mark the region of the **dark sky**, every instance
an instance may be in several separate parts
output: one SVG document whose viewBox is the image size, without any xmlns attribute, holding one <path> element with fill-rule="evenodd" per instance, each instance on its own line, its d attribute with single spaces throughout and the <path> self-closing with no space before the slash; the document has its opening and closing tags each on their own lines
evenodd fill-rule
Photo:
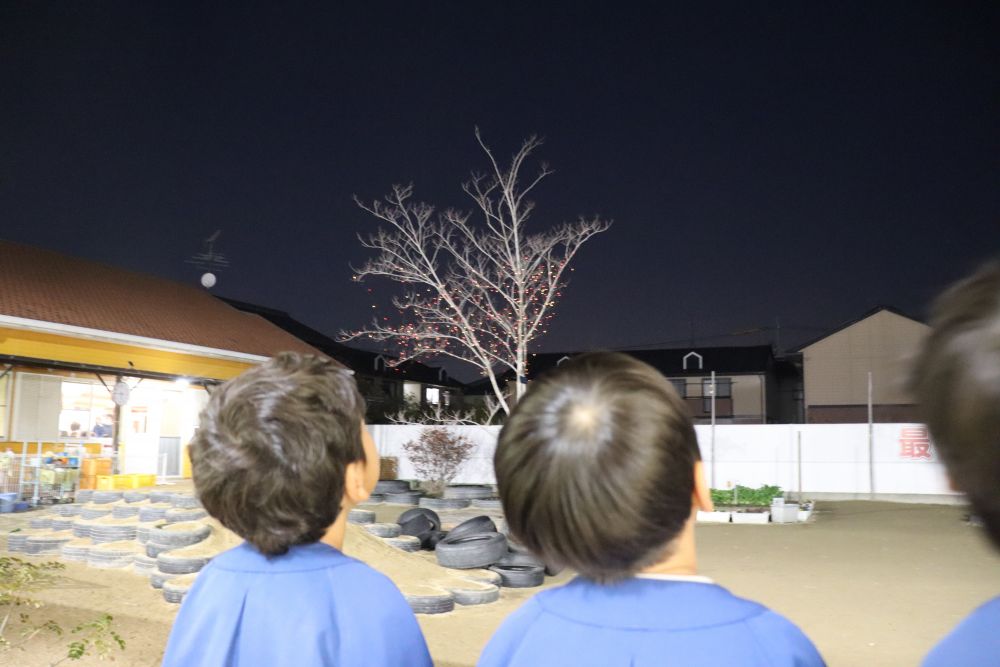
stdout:
<svg viewBox="0 0 1000 667">
<path fill-rule="evenodd" d="M 761 336 L 718 336 L 782 323 L 782 346 L 816 335 L 881 303 L 922 316 L 932 295 L 1000 249 L 1000 57 L 997 3 L 766 3 L 718 2 L 645 10 L 615 2 L 588 12 L 579 3 L 550 8 L 505 3 L 262 3 L 255 8 L 179 3 L 31 2 L 0 4 L 0 236 L 185 281 L 197 281 L 198 271 L 184 262 L 216 228 L 223 231 L 217 247 L 233 262 L 214 291 L 222 295 L 279 308 L 328 333 L 364 323 L 372 310 L 366 288 L 350 282 L 350 265 L 366 257 L 355 236 L 377 226 L 350 199 L 379 197 L 394 183 L 414 181 L 418 197 L 443 206 L 470 207 L 459 185 L 471 169 L 485 167 L 472 133 L 477 124 L 498 154 L 508 155 L 532 132 L 547 140 L 539 153 L 556 171 L 537 192 L 536 229 L 596 212 L 615 221 L 611 230 L 585 246 L 548 336 L 536 342 L 538 350 L 686 343 L 693 330 L 700 344 L 754 344 Z M 390 283 L 374 283 L 377 299 L 393 292 Z"/>
</svg>

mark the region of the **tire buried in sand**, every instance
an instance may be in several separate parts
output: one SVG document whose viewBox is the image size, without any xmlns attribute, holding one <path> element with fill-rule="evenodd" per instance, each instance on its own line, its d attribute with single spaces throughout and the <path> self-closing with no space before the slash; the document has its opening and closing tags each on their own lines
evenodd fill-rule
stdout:
<svg viewBox="0 0 1000 667">
<path fill-rule="evenodd" d="M 502 578 L 502 586 L 512 588 L 525 588 L 539 586 L 544 582 L 544 567 L 533 565 L 498 565 L 490 567 L 491 570 L 498 573 Z"/>
<path fill-rule="evenodd" d="M 454 610 L 455 600 L 451 593 L 435 587 L 425 586 L 417 586 L 408 593 L 403 595 L 415 614 L 433 614 L 446 613 Z"/>
</svg>

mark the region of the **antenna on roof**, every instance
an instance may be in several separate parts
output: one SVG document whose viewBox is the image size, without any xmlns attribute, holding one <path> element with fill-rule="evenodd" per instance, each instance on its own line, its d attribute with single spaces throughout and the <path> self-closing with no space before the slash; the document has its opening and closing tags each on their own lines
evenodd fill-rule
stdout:
<svg viewBox="0 0 1000 667">
<path fill-rule="evenodd" d="M 200 280 L 202 286 L 207 289 L 213 287 L 217 280 L 215 273 L 223 270 L 229 267 L 229 262 L 225 255 L 214 250 L 214 245 L 222 233 L 220 228 L 203 241 L 203 252 L 194 255 L 185 262 L 193 264 L 204 270 Z"/>
</svg>

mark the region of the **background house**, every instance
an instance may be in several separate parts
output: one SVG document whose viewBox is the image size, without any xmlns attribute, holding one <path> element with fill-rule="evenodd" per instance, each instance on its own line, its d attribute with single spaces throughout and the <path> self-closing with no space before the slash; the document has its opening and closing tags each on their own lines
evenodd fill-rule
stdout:
<svg viewBox="0 0 1000 667">
<path fill-rule="evenodd" d="M 880 306 L 801 347 L 806 418 L 809 423 L 862 423 L 868 421 L 868 373 L 872 378 L 873 418 L 875 422 L 913 422 L 918 420 L 913 398 L 905 388 L 909 364 L 930 329 L 927 325 L 891 307 Z"/>
<path fill-rule="evenodd" d="M 770 345 L 754 346 L 629 350 L 624 352 L 655 367 L 669 380 L 687 405 L 696 423 L 708 423 L 711 418 L 711 374 L 715 371 L 716 400 L 715 404 L 716 422 L 722 424 L 792 423 L 801 421 L 801 374 L 797 357 L 776 358 Z M 564 353 L 537 353 L 529 355 L 528 378 L 535 378 L 579 352 Z M 489 382 L 484 379 L 467 387 L 467 399 L 491 394 Z M 504 383 L 512 382 L 512 373 L 501 376 Z"/>
<path fill-rule="evenodd" d="M 355 371 L 358 386 L 367 403 L 367 419 L 369 423 L 384 423 L 387 415 L 393 415 L 407 405 L 422 408 L 432 408 L 439 405 L 445 408 L 459 408 L 462 404 L 464 384 L 450 377 L 444 369 L 410 361 L 392 366 L 393 356 L 347 346 L 300 322 L 284 311 L 230 299 L 220 299 L 226 303 L 242 311 L 258 315 L 292 335 Z"/>
</svg>

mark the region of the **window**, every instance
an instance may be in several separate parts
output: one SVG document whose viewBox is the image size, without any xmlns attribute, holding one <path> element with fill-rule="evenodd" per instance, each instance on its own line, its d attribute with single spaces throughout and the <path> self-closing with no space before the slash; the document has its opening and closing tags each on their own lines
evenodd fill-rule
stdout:
<svg viewBox="0 0 1000 667">
<path fill-rule="evenodd" d="M 687 381 L 684 379 L 671 379 L 670 382 L 673 387 L 679 396 L 683 399 L 687 398 Z"/>
<path fill-rule="evenodd" d="M 436 406 L 440 404 L 441 400 L 441 393 L 439 388 L 434 387 L 430 387 L 426 389 L 426 393 L 425 395 L 427 404 Z"/>
<path fill-rule="evenodd" d="M 60 437 L 74 439 L 81 438 L 111 438 L 114 420 L 115 406 L 107 390 L 102 384 L 84 380 L 71 380 L 67 379 L 62 381 L 61 392 L 62 404 L 58 422 Z"/>
<path fill-rule="evenodd" d="M 715 399 L 732 399 L 732 382 L 731 378 L 716 378 L 715 383 L 716 392 Z M 704 413 L 711 413 L 711 400 L 712 382 L 712 378 L 703 378 L 702 382 L 703 410 Z"/>
</svg>

